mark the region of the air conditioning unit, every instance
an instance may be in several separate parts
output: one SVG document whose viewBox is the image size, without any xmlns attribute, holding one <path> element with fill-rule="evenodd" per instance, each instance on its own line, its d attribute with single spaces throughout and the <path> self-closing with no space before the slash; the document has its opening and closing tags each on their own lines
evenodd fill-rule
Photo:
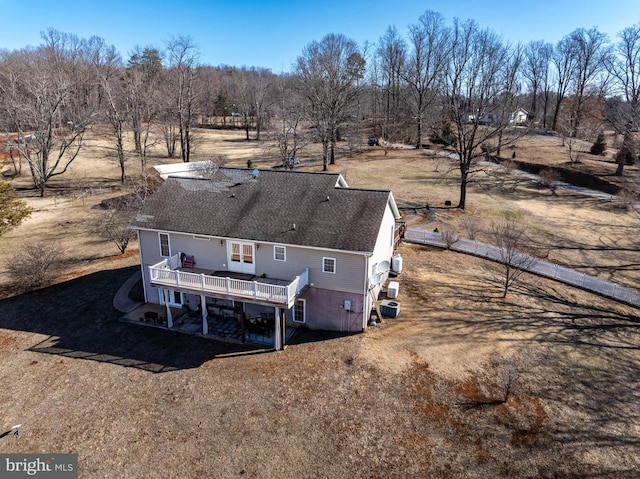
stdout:
<svg viewBox="0 0 640 479">
<path fill-rule="evenodd" d="M 392 300 L 383 300 L 381 303 L 380 310 L 381 314 L 388 317 L 395 318 L 399 315 L 400 309 L 400 302 Z"/>
</svg>

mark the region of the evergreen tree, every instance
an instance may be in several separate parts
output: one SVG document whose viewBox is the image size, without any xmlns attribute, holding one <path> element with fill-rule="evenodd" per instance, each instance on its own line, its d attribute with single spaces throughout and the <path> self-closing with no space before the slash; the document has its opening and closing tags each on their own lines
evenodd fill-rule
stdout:
<svg viewBox="0 0 640 479">
<path fill-rule="evenodd" d="M 605 152 L 607 147 L 607 143 L 605 139 L 604 133 L 599 133 L 597 138 L 595 142 L 593 144 L 590 150 L 590 153 L 594 155 L 601 155 Z"/>
<path fill-rule="evenodd" d="M 13 188 L 8 182 L 0 181 L 0 236 L 11 229 L 17 226 L 32 213 L 32 209 L 28 207 L 25 201 L 18 198 Z"/>
</svg>

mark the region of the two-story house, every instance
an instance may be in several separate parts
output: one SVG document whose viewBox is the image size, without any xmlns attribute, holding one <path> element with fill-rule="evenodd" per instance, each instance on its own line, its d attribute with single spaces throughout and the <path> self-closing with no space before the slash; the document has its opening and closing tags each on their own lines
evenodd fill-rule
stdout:
<svg viewBox="0 0 640 479">
<path fill-rule="evenodd" d="M 272 319 L 275 349 L 281 349 L 287 328 L 303 325 L 311 329 L 357 332 L 365 329 L 382 284 L 386 281 L 395 245 L 396 225 L 400 215 L 392 193 L 388 191 L 349 188 L 341 174 L 315 173 L 280 170 L 256 170 L 232 168 L 220 168 L 203 178 L 195 164 L 158 167 L 167 176 L 159 190 L 148 199 L 131 226 L 137 230 L 146 303 L 165 304 L 167 313 L 168 327 L 172 327 L 171 307 L 187 306 L 202 316 L 202 333 L 206 334 L 217 312 L 225 310 L 245 318 L 261 314 Z"/>
</svg>

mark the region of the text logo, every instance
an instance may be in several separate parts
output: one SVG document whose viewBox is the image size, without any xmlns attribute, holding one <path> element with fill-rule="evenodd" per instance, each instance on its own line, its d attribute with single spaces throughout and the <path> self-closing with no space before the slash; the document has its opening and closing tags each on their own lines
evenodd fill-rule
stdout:
<svg viewBox="0 0 640 479">
<path fill-rule="evenodd" d="M 0 479 L 40 478 L 45 479 L 78 479 L 78 458 L 77 454 L 0 454 Z"/>
</svg>

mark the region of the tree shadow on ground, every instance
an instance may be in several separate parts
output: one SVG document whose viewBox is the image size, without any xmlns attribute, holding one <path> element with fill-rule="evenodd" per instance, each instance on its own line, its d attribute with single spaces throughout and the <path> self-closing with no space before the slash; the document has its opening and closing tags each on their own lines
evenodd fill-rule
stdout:
<svg viewBox="0 0 640 479">
<path fill-rule="evenodd" d="M 541 477 L 634 478 L 639 462 L 637 452 L 640 446 L 640 381 L 637 374 L 640 363 L 640 311 L 597 298 L 590 301 L 583 293 L 531 276 L 517 283 L 505 300 L 499 296 L 500 281 L 484 274 L 477 278 L 462 278 L 458 284 L 432 284 L 420 305 L 413 305 L 412 324 L 408 325 L 415 335 L 418 350 L 432 346 L 460 345 L 462 356 L 469 345 L 510 344 L 514 346 L 505 357 L 498 353 L 488 358 L 489 364 L 473 364 L 473 380 L 478 382 L 481 390 L 496 381 L 502 371 L 514 371 L 518 377 L 519 391 L 503 406 L 493 406 L 456 414 L 456 424 L 465 424 L 466 439 L 483 445 L 484 453 L 495 458 L 508 457 L 511 465 L 538 464 L 551 454 L 557 461 L 537 470 Z M 611 460 L 590 460 L 590 454 Z M 534 413 L 539 415 L 539 420 L 533 421 Z M 429 301 L 429 295 L 438 301 Z"/>
<path fill-rule="evenodd" d="M 501 299 L 499 292 L 503 286 L 499 279 L 468 280 L 455 285 L 437 285 L 438 295 L 443 300 L 425 307 L 425 314 L 429 310 L 430 317 L 435 317 L 438 334 L 429 336 L 429 343 L 441 341 L 452 342 L 476 342 L 491 341 L 498 334 L 516 333 L 527 341 L 550 343 L 584 344 L 600 348 L 616 348 L 640 350 L 640 312 L 634 309 L 610 307 L 604 300 L 587 304 L 580 302 L 566 292 L 572 290 L 528 275 L 511 287 L 509 295 Z"/>
<path fill-rule="evenodd" d="M 140 267 L 137 266 L 94 273 L 33 292 L 0 300 L 0 328 L 43 334 L 49 336 L 30 347 L 30 351 L 111 363 L 157 373 L 198 367 L 209 360 L 241 355 L 258 354 L 270 351 L 261 347 L 231 344 L 160 329 L 150 328 L 118 321 L 121 314 L 113 306 L 112 301 L 117 289 Z"/>
</svg>

